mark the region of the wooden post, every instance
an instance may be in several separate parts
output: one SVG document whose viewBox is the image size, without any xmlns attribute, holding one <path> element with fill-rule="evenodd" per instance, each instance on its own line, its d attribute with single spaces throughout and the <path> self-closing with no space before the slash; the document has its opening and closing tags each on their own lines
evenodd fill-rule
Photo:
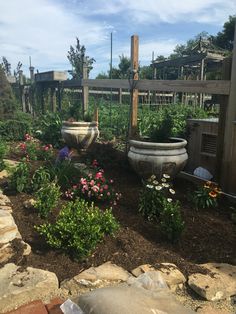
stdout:
<svg viewBox="0 0 236 314">
<path fill-rule="evenodd" d="M 97 106 L 95 106 L 94 111 L 94 119 L 92 119 L 96 122 L 97 122 L 98 125 L 98 110 Z"/>
<path fill-rule="evenodd" d="M 83 119 L 84 117 L 88 111 L 88 107 L 89 93 L 88 86 L 82 86 L 82 109 Z M 83 79 L 88 79 L 88 67 L 86 63 L 83 63 Z"/>
<path fill-rule="evenodd" d="M 52 112 L 56 112 L 56 93 L 55 86 L 54 86 L 50 88 L 50 96 L 51 108 Z"/>
<path fill-rule="evenodd" d="M 219 95 L 218 97 L 220 105 L 219 116 L 218 128 L 217 143 L 216 163 L 216 167 L 215 171 L 216 175 L 216 181 L 222 186 L 223 183 L 221 175 L 222 171 L 222 162 L 224 150 L 224 138 L 225 134 L 226 116 L 229 97 L 225 95 Z M 222 80 L 230 80 L 231 74 L 231 69 L 232 59 L 230 58 L 226 58 L 223 60 L 222 69 Z"/>
<path fill-rule="evenodd" d="M 137 125 L 138 105 L 138 89 L 135 88 L 135 80 L 138 80 L 138 65 L 139 67 L 138 60 L 139 39 L 138 35 L 133 35 L 131 38 L 131 73 L 133 80 L 133 86 L 131 86 L 131 111 L 129 136 L 134 138 L 137 134 Z"/>
<path fill-rule="evenodd" d="M 229 95 L 225 121 L 226 121 L 225 125 L 224 148 L 223 158 L 222 165 L 222 186 L 223 190 L 229 193 L 236 194 L 236 162 L 235 164 L 236 156 L 236 97 L 236 87 L 235 89 L 236 83 L 236 24 L 235 22 L 234 42 L 231 71 L 230 93 Z"/>
<path fill-rule="evenodd" d="M 204 80 L 204 69 L 205 63 L 204 59 L 201 60 L 200 69 L 200 79 L 201 81 Z M 203 105 L 203 99 L 204 95 L 201 93 L 200 92 L 199 99 L 199 104 L 201 108 Z"/>
<path fill-rule="evenodd" d="M 119 88 L 118 91 L 118 98 L 119 104 L 122 104 L 122 88 Z"/>
</svg>

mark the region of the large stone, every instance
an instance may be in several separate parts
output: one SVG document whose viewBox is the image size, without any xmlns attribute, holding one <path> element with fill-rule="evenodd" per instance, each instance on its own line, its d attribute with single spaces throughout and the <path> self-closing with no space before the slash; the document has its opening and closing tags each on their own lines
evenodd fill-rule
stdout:
<svg viewBox="0 0 236 314">
<path fill-rule="evenodd" d="M 189 276 L 188 283 L 191 288 L 197 293 L 204 298 L 211 301 L 215 301 L 228 298 L 233 295 L 236 295 L 236 266 L 231 265 L 223 263 L 208 263 L 200 265 L 200 266 L 204 267 L 211 271 L 211 273 L 206 275 L 198 273 Z"/>
<path fill-rule="evenodd" d="M 0 171 L 0 179 L 7 178 L 9 175 L 7 171 L 8 170 L 3 169 L 5 170 Z"/>
<path fill-rule="evenodd" d="M 0 205 L 10 205 L 11 203 L 10 199 L 4 194 L 2 193 L 0 193 Z"/>
<path fill-rule="evenodd" d="M 30 267 L 22 271 L 19 267 L 12 263 L 9 263 L 0 269 L 0 313 L 6 312 L 16 308 L 23 304 L 25 304 L 35 300 L 40 299 L 50 298 L 58 293 L 58 279 L 54 273 Z"/>
<path fill-rule="evenodd" d="M 15 257 L 16 258 L 18 262 L 22 257 L 22 256 L 30 254 L 31 250 L 30 246 L 23 241 L 13 218 L 9 210 L 1 209 L 0 210 L 0 263 L 6 263 Z"/>
<path fill-rule="evenodd" d="M 98 288 L 115 285 L 121 282 L 125 282 L 132 275 L 122 268 L 110 262 L 107 262 L 97 267 L 92 267 L 82 272 L 74 277 L 70 280 L 66 280 L 61 283 L 61 290 L 64 295 L 75 295 L 79 293 L 83 293 L 89 291 L 87 290 Z"/>
<path fill-rule="evenodd" d="M 175 264 L 169 263 L 162 263 L 157 267 L 155 267 L 149 264 L 141 265 L 138 267 L 132 270 L 132 274 L 137 277 L 143 273 L 149 272 L 152 271 L 156 271 L 160 272 L 168 287 L 174 290 L 180 285 L 185 283 L 186 279 Z"/>
</svg>

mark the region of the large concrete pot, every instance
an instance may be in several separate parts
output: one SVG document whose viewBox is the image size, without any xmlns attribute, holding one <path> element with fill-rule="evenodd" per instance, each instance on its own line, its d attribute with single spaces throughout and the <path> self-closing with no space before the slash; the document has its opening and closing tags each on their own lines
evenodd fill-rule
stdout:
<svg viewBox="0 0 236 314">
<path fill-rule="evenodd" d="M 98 126 L 97 122 L 93 121 L 94 122 L 73 122 L 63 121 L 62 127 L 61 131 L 63 139 L 65 140 L 66 144 L 77 149 L 81 149 L 85 150 L 86 149 L 94 143 L 99 134 Z"/>
<path fill-rule="evenodd" d="M 164 173 L 169 174 L 172 178 L 176 176 L 184 167 L 187 161 L 188 157 L 185 147 L 188 141 L 180 138 L 170 138 L 170 143 L 161 143 L 147 142 L 134 140 L 130 140 L 130 148 L 128 154 L 128 158 L 130 163 L 132 167 L 141 177 L 146 179 L 155 174 L 159 179 Z"/>
</svg>

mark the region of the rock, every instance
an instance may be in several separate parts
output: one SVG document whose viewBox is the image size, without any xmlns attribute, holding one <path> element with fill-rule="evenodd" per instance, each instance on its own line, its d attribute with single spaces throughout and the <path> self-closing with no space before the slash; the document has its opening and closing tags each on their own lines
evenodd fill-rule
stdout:
<svg viewBox="0 0 236 314">
<path fill-rule="evenodd" d="M 61 283 L 61 288 L 64 294 L 75 295 L 79 293 L 83 293 L 86 292 L 92 288 L 94 289 L 117 284 L 121 282 L 125 282 L 131 275 L 131 274 L 122 268 L 110 262 L 107 262 L 97 267 L 92 267 L 82 272 L 74 277 L 70 280 L 67 280 Z"/>
<path fill-rule="evenodd" d="M 223 309 L 217 309 L 215 308 L 211 305 L 207 305 L 205 306 L 199 307 L 197 311 L 197 313 L 202 314 L 229 314 L 231 313 L 227 310 Z"/>
<path fill-rule="evenodd" d="M 10 206 L 11 202 L 10 199 L 5 195 L 2 193 L 0 193 L 0 205 L 5 205 L 9 204 Z"/>
<path fill-rule="evenodd" d="M 6 210 L 0 209 L 0 263 L 7 263 L 10 259 L 15 258 L 18 262 L 22 257 L 24 255 L 28 255 L 31 251 L 31 247 L 22 240 L 21 236 L 13 218 L 10 212 Z"/>
<path fill-rule="evenodd" d="M 30 199 L 23 202 L 23 206 L 28 209 L 31 208 L 33 208 L 36 203 L 36 199 L 35 201 L 33 198 Z"/>
<path fill-rule="evenodd" d="M 189 276 L 188 283 L 191 288 L 197 293 L 204 298 L 211 301 L 215 301 L 228 298 L 231 296 L 236 294 L 236 266 L 231 265 L 223 263 L 206 263 L 199 266 L 207 268 L 213 273 L 205 275 L 204 274 L 196 273 Z"/>
<path fill-rule="evenodd" d="M 132 274 L 137 277 L 138 276 L 143 273 L 145 273 L 151 271 L 159 271 L 169 288 L 174 290 L 178 287 L 179 287 L 186 282 L 186 279 L 175 264 L 169 263 L 161 263 L 160 266 L 156 267 L 153 266 L 148 264 L 142 265 L 138 267 L 131 271 Z"/>
<path fill-rule="evenodd" d="M 4 205 L 0 205 L 0 210 L 5 210 L 9 212 L 10 213 L 12 213 L 12 207 L 10 206 Z"/>
<path fill-rule="evenodd" d="M 19 267 L 12 263 L 9 263 L 0 269 L 0 313 L 6 312 L 18 307 L 23 304 L 39 299 L 47 298 L 57 294 L 58 289 L 58 279 L 54 273 L 30 267 L 22 271 Z"/>
</svg>

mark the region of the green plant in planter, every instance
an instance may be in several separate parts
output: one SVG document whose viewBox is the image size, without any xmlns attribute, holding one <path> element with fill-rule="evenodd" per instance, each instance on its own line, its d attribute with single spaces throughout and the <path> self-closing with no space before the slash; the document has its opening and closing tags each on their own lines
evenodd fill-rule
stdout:
<svg viewBox="0 0 236 314">
<path fill-rule="evenodd" d="M 61 195 L 60 188 L 55 182 L 50 182 L 52 183 L 46 183 L 35 193 L 36 197 L 36 203 L 34 206 L 39 212 L 40 217 L 45 218 L 46 218 L 52 209 L 56 206 Z"/>
<path fill-rule="evenodd" d="M 67 252 L 77 259 L 88 256 L 91 252 L 106 234 L 113 234 L 118 228 L 118 224 L 111 211 L 109 210 L 102 211 L 98 208 L 82 199 L 78 199 L 74 202 L 69 202 L 63 207 L 58 216 L 55 223 L 46 223 L 35 228 L 39 231 L 39 233 L 45 237 L 48 244 L 54 248 L 61 249 Z"/>
</svg>

